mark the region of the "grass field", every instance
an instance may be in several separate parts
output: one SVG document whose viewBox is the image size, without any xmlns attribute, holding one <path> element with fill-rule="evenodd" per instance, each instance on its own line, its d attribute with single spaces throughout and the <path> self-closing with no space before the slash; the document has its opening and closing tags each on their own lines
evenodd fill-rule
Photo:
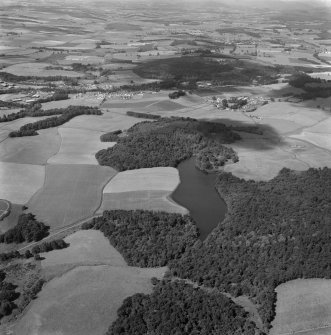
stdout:
<svg viewBox="0 0 331 335">
<path fill-rule="evenodd" d="M 102 104 L 102 108 L 126 108 L 135 110 L 136 109 L 143 109 L 150 105 L 158 102 L 158 100 L 146 100 L 144 99 L 143 101 L 137 100 L 129 100 L 129 102 L 123 101 L 118 101 L 108 100 Z"/>
<path fill-rule="evenodd" d="M 126 262 L 120 253 L 110 244 L 108 239 L 104 236 L 102 232 L 95 230 L 80 230 L 66 237 L 65 241 L 71 245 L 67 248 L 42 254 L 45 259 L 41 263 L 43 268 L 51 267 L 59 265 L 70 264 L 90 265 L 101 264 L 106 264 L 116 266 L 126 266 Z"/>
<path fill-rule="evenodd" d="M 19 215 L 22 214 L 22 205 L 14 204 L 12 202 L 11 207 L 10 214 L 0 221 L 0 232 L 1 234 L 5 233 L 8 230 L 12 228 L 17 224 Z"/>
<path fill-rule="evenodd" d="M 289 146 L 285 145 L 276 145 L 268 140 L 256 138 L 247 139 L 241 140 L 231 145 L 232 148 L 236 151 L 239 156 L 239 162 L 227 165 L 223 168 L 226 172 L 230 172 L 239 177 L 248 180 L 248 179 L 259 180 L 269 180 L 276 176 L 283 167 L 287 167 L 296 170 L 305 170 L 309 168 L 309 164 L 297 158 L 290 150 Z"/>
<path fill-rule="evenodd" d="M 51 65 L 52 64 L 42 63 L 17 63 L 19 64 L 12 65 L 5 68 L 1 71 L 5 72 L 20 76 L 34 76 L 39 77 L 56 76 L 75 77 L 79 77 L 82 75 L 78 73 L 73 71 L 55 70 L 49 70 L 45 69 L 46 67 Z"/>
<path fill-rule="evenodd" d="M 312 144 L 325 149 L 329 151 L 331 151 L 331 130 L 327 133 L 315 133 L 307 131 L 304 131 L 299 134 L 292 135 L 291 137 L 293 138 L 300 139 L 304 141 L 306 141 Z"/>
<path fill-rule="evenodd" d="M 176 188 L 179 183 L 179 177 L 178 170 L 174 168 L 168 167 L 158 167 L 154 168 L 149 168 L 133 170 L 126 171 L 118 173 L 105 187 L 103 193 L 112 193 L 127 192 L 147 190 L 155 190 L 172 191 Z"/>
<path fill-rule="evenodd" d="M 155 168 L 149 168 L 125 171 L 117 174 L 106 186 L 103 191 L 103 199 L 102 204 L 98 212 L 101 213 L 105 210 L 110 209 L 140 209 L 171 212 L 185 214 L 189 213 L 186 209 L 169 199 L 170 194 L 174 191 L 180 182 L 179 177 L 178 170 L 170 167 L 157 167 Z"/>
<path fill-rule="evenodd" d="M 103 194 L 103 198 L 101 207 L 97 212 L 101 214 L 104 210 L 119 209 L 129 210 L 136 209 L 141 209 L 157 211 L 163 211 L 173 213 L 188 214 L 188 210 L 174 202 L 169 199 L 170 191 L 147 190 L 145 191 L 135 191 L 116 193 L 107 193 Z"/>
<path fill-rule="evenodd" d="M 59 150 L 57 154 L 50 158 L 48 161 L 49 164 L 86 164 L 99 165 L 95 157 L 95 153 L 102 149 L 106 149 L 112 145 L 112 143 L 101 142 L 100 139 L 101 132 L 82 129 L 64 128 L 60 127 L 58 131 L 61 137 L 61 145 Z"/>
<path fill-rule="evenodd" d="M 0 143 L 0 161 L 5 162 L 9 162 L 27 164 L 32 164 L 41 165 L 46 164 L 47 160 L 55 154 L 57 153 L 60 147 L 61 139 L 58 133 L 57 127 L 44 130 L 40 130 L 38 136 L 10 138 L 8 138 L 4 141 Z"/>
<path fill-rule="evenodd" d="M 22 164 L 10 163 L 4 162 L 0 162 L 0 198 L 8 200 L 13 203 L 21 204 L 25 204 L 31 197 L 35 192 L 43 186 L 45 174 L 45 167 L 40 165 Z"/>
<path fill-rule="evenodd" d="M 157 277 L 162 278 L 166 268 L 149 269 L 115 266 L 102 265 L 98 266 L 84 266 L 78 267 L 53 280 L 46 284 L 39 295 L 38 299 L 34 301 L 24 317 L 16 324 L 15 335 L 48 334 L 75 335 L 103 335 L 117 316 L 117 310 L 125 298 L 136 293 L 148 293 L 152 291 L 151 277 Z"/>
<path fill-rule="evenodd" d="M 308 335 L 319 334 L 330 334 L 331 330 L 331 281 L 322 279 L 300 279 L 288 282 L 277 287 L 276 317 L 272 324 L 270 335 L 289 334 L 303 333 Z"/>
<path fill-rule="evenodd" d="M 184 108 L 184 106 L 177 102 L 176 102 L 169 100 L 163 100 L 156 103 L 149 105 L 146 109 L 152 112 L 161 111 L 174 111 L 179 110 Z"/>
<path fill-rule="evenodd" d="M 98 106 L 100 105 L 102 100 L 97 98 L 97 97 L 92 94 L 88 95 L 86 94 L 81 97 L 77 97 L 74 95 L 70 95 L 70 99 L 54 101 L 47 102 L 42 104 L 42 109 L 47 110 L 55 108 L 65 108 L 71 105 L 76 106 L 89 106 L 93 107 Z"/>
<path fill-rule="evenodd" d="M 53 230 L 85 218 L 91 216 L 101 203 L 102 188 L 116 172 L 112 169 L 98 166 L 82 165 L 48 165 L 46 169 L 46 177 L 44 186 L 33 196 L 28 205 L 30 211 L 36 214 L 37 218 L 50 225 Z"/>
<path fill-rule="evenodd" d="M 72 119 L 60 128 L 75 128 L 91 130 L 93 131 L 108 132 L 120 129 L 127 129 L 135 124 L 144 120 L 145 119 L 138 119 L 130 117 L 125 115 L 126 111 L 124 110 L 119 111 L 115 109 L 110 111 L 102 110 L 104 114 L 100 116 L 90 115 L 84 115 L 76 117 Z"/>
</svg>

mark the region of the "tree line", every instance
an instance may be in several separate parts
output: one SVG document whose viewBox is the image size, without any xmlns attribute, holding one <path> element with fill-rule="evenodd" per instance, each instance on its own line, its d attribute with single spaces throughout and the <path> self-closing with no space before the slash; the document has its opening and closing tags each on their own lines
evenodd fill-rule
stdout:
<svg viewBox="0 0 331 335">
<path fill-rule="evenodd" d="M 19 243 L 37 241 L 41 240 L 49 234 L 49 229 L 50 227 L 41 222 L 37 221 L 34 215 L 30 213 L 25 214 L 21 214 L 18 219 L 18 223 L 12 228 L 7 231 L 3 234 L 0 235 L 0 243 L 7 243 L 5 244 L 14 243 Z"/>
<path fill-rule="evenodd" d="M 198 230 L 193 220 L 187 215 L 183 216 L 179 214 L 141 210 L 133 210 L 129 211 L 121 210 L 104 211 L 102 216 L 92 219 L 91 222 L 83 224 L 82 229 L 93 229 L 100 230 L 108 238 L 110 242 L 123 256 L 129 265 L 144 267 L 154 267 L 166 265 L 170 260 L 178 258 L 187 249 L 191 247 L 198 238 Z"/>
<path fill-rule="evenodd" d="M 314 99 L 318 97 L 322 98 L 326 98 L 331 96 L 331 80 L 327 81 L 323 79 L 317 78 L 313 78 L 305 73 L 302 72 L 295 74 L 291 77 L 288 84 L 294 87 L 303 89 L 306 92 L 297 95 L 303 99 L 307 100 L 308 99 Z"/>
<path fill-rule="evenodd" d="M 122 305 L 117 312 L 118 317 L 109 329 L 107 335 L 159 334 L 166 335 L 196 334 L 203 335 L 217 334 L 220 335 L 233 335 L 237 334 L 248 335 L 254 335 L 258 333 L 254 323 L 247 320 L 247 313 L 240 307 L 223 295 L 215 292 L 208 292 L 200 288 L 195 288 L 188 284 L 178 281 L 163 280 L 157 283 L 151 295 L 139 293 L 125 299 Z"/>
<path fill-rule="evenodd" d="M 99 108 L 95 107 L 83 106 L 69 106 L 62 109 L 53 109 L 45 111 L 41 109 L 34 110 L 33 112 L 26 112 L 25 110 L 15 113 L 10 114 L 7 118 L 18 118 L 26 116 L 33 116 L 58 115 L 56 116 L 23 125 L 18 131 L 14 131 L 8 134 L 12 137 L 33 136 L 38 135 L 37 130 L 50 128 L 59 126 L 67 122 L 73 118 L 80 115 L 103 115 Z"/>
<path fill-rule="evenodd" d="M 214 123 L 192 119 L 176 118 L 163 118 L 151 123 L 146 121 L 135 125 L 129 129 L 126 136 L 117 138 L 117 144 L 110 148 L 99 151 L 96 155 L 99 164 L 110 166 L 120 171 L 143 168 L 166 166 L 176 167 L 180 162 L 200 153 L 199 160 L 209 163 L 206 165 L 217 168 L 230 159 L 237 162 L 238 157 L 232 149 L 222 145 L 222 143 L 232 143 L 241 137 L 228 127 L 220 123 Z"/>
<path fill-rule="evenodd" d="M 331 231 L 330 221 L 331 213 L 331 169 L 323 168 L 300 172 L 283 169 L 278 176 L 267 182 L 246 181 L 238 178 L 229 173 L 221 173 L 218 178 L 216 188 L 227 204 L 229 209 L 226 219 L 214 230 L 204 242 L 197 241 L 194 246 L 185 252 L 181 258 L 170 262 L 171 275 L 186 278 L 209 287 L 214 287 L 235 295 L 247 295 L 259 306 L 259 313 L 265 325 L 269 326 L 275 315 L 276 286 L 287 281 L 298 278 L 331 278 L 331 246 L 329 242 Z"/>
</svg>

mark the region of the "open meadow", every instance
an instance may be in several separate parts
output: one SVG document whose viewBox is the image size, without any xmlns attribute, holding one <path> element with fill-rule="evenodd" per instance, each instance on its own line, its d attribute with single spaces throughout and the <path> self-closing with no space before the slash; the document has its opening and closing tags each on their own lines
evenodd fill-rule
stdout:
<svg viewBox="0 0 331 335">
<path fill-rule="evenodd" d="M 188 210 L 175 202 L 171 200 L 169 191 L 149 190 L 144 190 L 140 191 L 121 192 L 115 193 L 104 193 L 101 206 L 97 212 L 101 214 L 105 210 L 119 209 L 128 210 L 141 209 L 155 211 L 163 211 L 173 213 L 188 214 Z"/>
<path fill-rule="evenodd" d="M 40 165 L 22 164 L 10 163 L 4 162 L 0 162 L 0 198 L 8 200 L 13 203 L 20 204 L 24 204 L 43 186 L 45 175 L 45 167 Z"/>
<path fill-rule="evenodd" d="M 103 115 L 99 116 L 91 115 L 83 115 L 76 117 L 72 119 L 68 122 L 63 125 L 62 128 L 74 128 L 83 129 L 102 132 L 111 132 L 111 131 L 128 129 L 135 124 L 144 120 L 145 119 L 138 119 L 125 115 L 127 110 L 123 109 L 113 109 L 109 111 L 102 109 Z"/>
<path fill-rule="evenodd" d="M 43 273 L 50 281 L 44 286 L 37 299 L 32 302 L 24 316 L 15 326 L 15 334 L 19 335 L 42 334 L 83 335 L 100 335 L 105 333 L 108 328 L 117 316 L 117 311 L 125 298 L 136 293 L 148 293 L 152 291 L 151 277 L 162 278 L 167 268 L 150 268 L 146 269 L 128 266 L 121 255 L 109 242 L 100 231 L 90 230 L 83 230 L 66 237 L 65 241 L 71 244 L 67 249 L 55 250 L 41 255 L 45 258 L 41 263 Z"/>
<path fill-rule="evenodd" d="M 42 165 L 46 164 L 47 160 L 59 151 L 61 140 L 57 128 L 49 128 L 51 129 L 39 130 L 39 136 L 24 137 L 8 138 L 0 143 L 0 161 L 5 162 Z"/>
<path fill-rule="evenodd" d="M 38 219 L 51 226 L 52 231 L 76 222 L 92 215 L 99 207 L 101 203 L 102 193 L 103 186 L 117 173 L 113 169 L 106 167 L 73 164 L 75 165 L 48 165 L 46 168 L 46 176 L 44 185 L 33 197 L 28 204 L 29 210 L 36 215 Z"/>
<path fill-rule="evenodd" d="M 157 190 L 172 191 L 176 188 L 180 181 L 179 178 L 179 174 L 177 169 L 169 167 L 157 167 L 153 168 L 145 168 L 141 169 L 124 171 L 117 174 L 104 188 L 103 193 L 116 193 L 133 191 L 150 190 Z"/>
<path fill-rule="evenodd" d="M 77 267 L 59 277 L 52 280 L 45 285 L 38 297 L 29 308 L 25 316 L 16 324 L 15 335 L 48 334 L 75 335 L 99 335 L 104 334 L 117 317 L 117 309 L 121 306 L 124 299 L 136 293 L 150 293 L 152 289 L 151 278 L 155 277 L 162 278 L 166 268 L 145 269 L 123 266 L 116 266 L 100 265 L 98 266 L 83 266 Z"/>
<path fill-rule="evenodd" d="M 303 333 L 308 335 L 319 334 L 330 334 L 331 328 L 331 281 L 323 279 L 298 279 L 279 285 L 276 290 L 277 294 L 276 317 L 272 324 L 270 335 L 289 334 Z"/>
<path fill-rule="evenodd" d="M 108 143 L 100 141 L 101 132 L 83 129 L 69 128 L 60 127 L 58 131 L 61 138 L 61 144 L 58 152 L 49 159 L 47 160 L 48 164 L 84 164 L 99 165 L 95 157 L 95 153 L 102 149 L 105 149 L 112 146 L 113 143 Z"/>
<path fill-rule="evenodd" d="M 23 64 L 18 64 L 12 65 L 3 69 L 5 72 L 10 73 L 14 75 L 21 76 L 35 76 L 39 77 L 56 76 L 77 77 L 81 76 L 80 74 L 74 71 L 56 70 L 50 69 L 46 69 L 52 64 L 42 63 L 21 63 Z"/>
<path fill-rule="evenodd" d="M 172 201 L 169 196 L 176 188 L 180 182 L 178 170 L 170 167 L 156 167 L 154 168 L 149 168 L 125 171 L 117 174 L 105 187 L 103 191 L 103 199 L 102 204 L 98 212 L 102 213 L 103 210 L 112 209 L 140 209 L 180 213 L 185 214 L 188 212 L 185 208 Z"/>
</svg>

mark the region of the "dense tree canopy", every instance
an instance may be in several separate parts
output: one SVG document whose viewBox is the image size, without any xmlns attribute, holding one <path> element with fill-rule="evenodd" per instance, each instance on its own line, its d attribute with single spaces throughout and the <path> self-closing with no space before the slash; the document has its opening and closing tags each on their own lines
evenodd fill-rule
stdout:
<svg viewBox="0 0 331 335">
<path fill-rule="evenodd" d="M 255 335 L 255 327 L 254 323 L 247 321 L 246 313 L 242 308 L 235 304 L 228 298 L 221 294 L 215 292 L 209 293 L 199 288 L 193 288 L 192 286 L 179 281 L 162 281 L 156 285 L 152 294 L 148 295 L 142 294 L 136 294 L 126 299 L 118 311 L 118 318 L 109 329 L 106 335 L 130 335 L 147 334 L 180 335 L 192 334 L 207 335 L 215 334 L 220 335 L 233 335 L 237 334 L 248 335 Z"/>
<path fill-rule="evenodd" d="M 228 173 L 220 174 L 217 184 L 218 191 L 228 204 L 229 210 L 227 218 L 212 233 L 203 243 L 197 242 L 193 248 L 188 249 L 180 259 L 171 262 L 170 267 L 173 275 L 185 278 L 238 295 L 247 294 L 260 305 L 260 315 L 267 326 L 274 317 L 274 307 L 276 296 L 274 290 L 277 285 L 296 278 L 331 278 L 331 246 L 330 242 L 331 226 L 331 169 L 310 169 L 304 173 L 283 169 L 277 177 L 267 182 L 244 181 Z"/>
<path fill-rule="evenodd" d="M 6 232 L 0 236 L 0 243 L 18 243 L 27 242 L 38 241 L 42 239 L 48 235 L 49 227 L 43 223 L 36 220 L 34 215 L 30 213 L 26 214 L 21 214 L 19 218 L 16 226 L 10 229 Z"/>
<path fill-rule="evenodd" d="M 294 87 L 303 89 L 306 92 L 298 95 L 304 99 L 313 99 L 319 97 L 326 98 L 331 96 L 331 82 L 318 78 L 314 78 L 304 73 L 293 74 L 289 81 L 289 84 Z"/>
<path fill-rule="evenodd" d="M 52 117 L 23 125 L 18 131 L 14 131 L 9 134 L 10 137 L 14 137 L 31 136 L 38 135 L 37 130 L 50 128 L 58 126 L 63 124 L 67 122 L 73 118 L 80 115 L 100 115 L 102 114 L 99 108 L 95 107 L 83 106 L 70 106 L 66 108 L 60 109 L 55 109 L 45 110 L 40 109 L 40 105 L 34 105 L 34 106 L 16 113 L 5 115 L 0 119 L 0 122 L 12 121 L 13 120 L 24 117 L 29 116 L 37 117 L 38 116 L 44 116 L 57 115 Z"/>
<path fill-rule="evenodd" d="M 89 223 L 83 224 L 83 229 L 97 229 L 103 232 L 113 246 L 117 248 L 125 258 L 129 265 L 145 267 L 153 267 L 166 265 L 168 261 L 178 258 L 184 251 L 192 246 L 198 237 L 198 231 L 195 224 L 190 217 L 186 215 L 147 211 L 143 210 L 128 211 L 122 210 L 113 210 L 111 211 L 105 211 L 101 217 L 95 218 Z"/>
<path fill-rule="evenodd" d="M 130 128 L 126 137 L 118 137 L 116 145 L 110 148 L 99 151 L 96 155 L 99 164 L 110 166 L 120 171 L 143 168 L 163 166 L 170 166 L 175 167 L 182 161 L 189 158 L 193 155 L 198 155 L 197 162 L 198 167 L 205 165 L 213 169 L 223 165 L 228 160 L 238 161 L 237 154 L 230 148 L 222 145 L 222 143 L 230 143 L 240 138 L 239 136 L 224 124 L 199 121 L 192 119 L 171 118 L 167 119 L 161 119 L 154 122 L 142 122 Z"/>
</svg>

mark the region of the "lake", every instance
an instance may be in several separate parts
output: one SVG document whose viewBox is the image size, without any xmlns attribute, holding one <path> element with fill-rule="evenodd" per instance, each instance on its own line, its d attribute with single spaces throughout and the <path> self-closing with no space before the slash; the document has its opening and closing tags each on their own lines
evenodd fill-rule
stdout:
<svg viewBox="0 0 331 335">
<path fill-rule="evenodd" d="M 179 164 L 178 168 L 181 182 L 171 196 L 174 201 L 188 209 L 192 218 L 194 219 L 199 229 L 201 240 L 204 240 L 208 235 L 224 218 L 227 211 L 227 206 L 223 199 L 220 197 L 215 188 L 216 173 L 207 174 L 199 170 L 195 167 L 195 159 L 194 157 Z"/>
</svg>

